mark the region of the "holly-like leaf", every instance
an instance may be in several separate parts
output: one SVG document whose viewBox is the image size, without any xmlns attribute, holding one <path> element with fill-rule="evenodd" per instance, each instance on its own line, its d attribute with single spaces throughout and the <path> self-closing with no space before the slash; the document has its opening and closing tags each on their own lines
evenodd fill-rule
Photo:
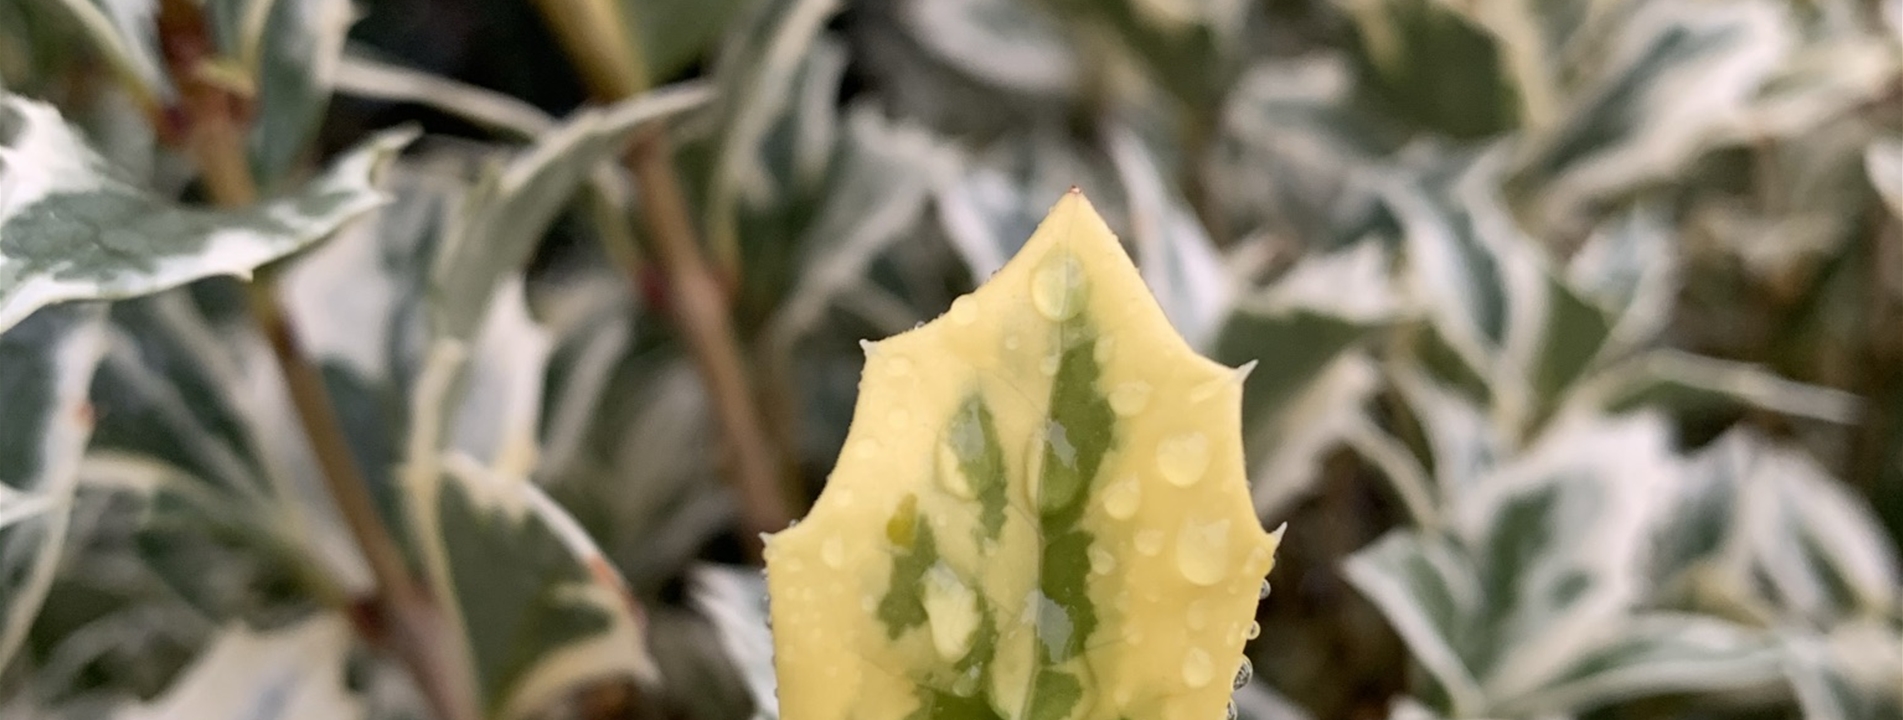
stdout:
<svg viewBox="0 0 1903 720">
<path fill-rule="evenodd" d="M 1243 373 L 1198 356 L 1170 325 L 1107 226 L 1079 192 L 1060 201 L 1016 257 L 978 290 L 955 301 L 947 314 L 921 328 L 867 346 L 868 361 L 844 454 L 807 522 L 768 538 L 767 555 L 782 715 L 791 720 L 827 719 L 1217 717 L 1228 701 L 1262 576 L 1270 570 L 1279 537 L 1262 531 L 1245 487 L 1240 431 Z"/>
<path fill-rule="evenodd" d="M 216 275 L 248 276 L 257 267 L 292 253 L 331 234 L 349 220 L 385 201 L 373 184 L 379 168 L 409 141 L 412 132 L 398 131 L 376 135 L 336 161 L 329 171 L 293 194 L 239 210 L 215 211 L 175 205 L 151 195 L 121 179 L 49 105 L 0 93 L 0 332 L 43 305 L 72 300 L 126 298 L 148 294 Z"/>
<path fill-rule="evenodd" d="M 126 707 L 116 716 L 121 720 L 348 720 L 365 717 L 364 704 L 349 687 L 346 677 L 346 662 L 353 642 L 349 623 L 341 616 L 326 614 L 312 617 L 290 627 L 268 632 L 254 632 L 237 623 L 221 631 L 210 647 L 167 692 L 149 703 Z"/>
<path fill-rule="evenodd" d="M 78 463 L 93 425 L 86 392 L 105 344 L 94 308 L 64 308 L 46 311 L 0 337 L 0 394 L 5 410 L 0 412 L 0 671 L 19 648 L 50 587 L 66 533 Z"/>
</svg>

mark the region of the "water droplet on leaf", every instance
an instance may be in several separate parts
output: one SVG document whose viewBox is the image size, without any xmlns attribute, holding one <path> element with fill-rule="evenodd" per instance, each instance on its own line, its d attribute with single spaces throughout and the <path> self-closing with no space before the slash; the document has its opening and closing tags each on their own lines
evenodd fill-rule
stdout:
<svg viewBox="0 0 1903 720">
<path fill-rule="evenodd" d="M 980 622 L 975 593 L 961 581 L 953 571 L 942 562 L 933 566 L 923 579 L 922 601 L 926 612 L 934 647 L 942 659 L 953 662 L 961 658 L 971 649 L 974 634 Z"/>
<path fill-rule="evenodd" d="M 1113 412 L 1121 416 L 1130 416 L 1140 412 L 1146 407 L 1151 395 L 1152 389 L 1149 384 L 1139 381 L 1131 381 L 1118 384 L 1109 394 L 1109 402 Z"/>
<path fill-rule="evenodd" d="M 1085 281 L 1082 265 L 1076 257 L 1067 252 L 1059 250 L 1045 258 L 1033 274 L 1031 293 L 1033 304 L 1040 313 L 1051 321 L 1063 321 L 1075 316 L 1082 307 L 1085 294 Z"/>
<path fill-rule="evenodd" d="M 1100 546 L 1093 545 L 1087 552 L 1091 573 L 1099 575 L 1104 575 L 1114 571 L 1116 564 L 1115 556 L 1106 549 Z"/>
<path fill-rule="evenodd" d="M 1154 556 L 1160 552 L 1164 538 L 1160 530 L 1148 529 L 1139 532 L 1135 539 L 1135 547 L 1140 554 L 1147 556 Z"/>
<path fill-rule="evenodd" d="M 1230 520 L 1225 520 L 1203 523 L 1191 521 L 1184 524 L 1178 533 L 1176 558 L 1178 567 L 1185 578 L 1198 585 L 1209 586 L 1218 583 L 1228 571 Z"/>
<path fill-rule="evenodd" d="M 1185 655 L 1182 667 L 1182 676 L 1186 684 L 1193 689 L 1200 688 L 1208 685 L 1213 678 L 1214 672 L 1212 660 L 1208 652 L 1198 647 L 1192 647 Z"/>
<path fill-rule="evenodd" d="M 1110 517 L 1120 520 L 1126 520 L 1132 517 L 1137 509 L 1140 498 L 1140 486 L 1137 478 L 1132 475 L 1127 475 L 1112 484 L 1103 491 L 1101 502 L 1104 510 Z"/>
<path fill-rule="evenodd" d="M 958 325 L 970 325 L 978 319 L 979 313 L 978 303 L 970 295 L 958 297 L 952 302 L 948 313 L 952 322 Z"/>
<path fill-rule="evenodd" d="M 1179 487 L 1189 487 L 1198 482 L 1206 472 L 1210 458 L 1208 437 L 1200 432 L 1189 432 L 1164 439 L 1158 444 L 1156 460 L 1159 471 L 1168 482 Z"/>
</svg>

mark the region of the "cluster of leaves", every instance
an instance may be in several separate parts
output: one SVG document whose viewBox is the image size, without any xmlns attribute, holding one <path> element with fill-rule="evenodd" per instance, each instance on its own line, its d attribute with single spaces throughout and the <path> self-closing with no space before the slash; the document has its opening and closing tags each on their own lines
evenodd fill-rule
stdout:
<svg viewBox="0 0 1903 720">
<path fill-rule="evenodd" d="M 443 64 L 427 47 L 520 57 L 580 76 L 540 57 L 555 51 L 540 29 L 504 36 L 503 49 L 412 41 L 393 2 L 353 27 L 350 3 L 335 0 L 0 0 L 0 716 L 421 717 L 416 693 L 384 656 L 365 652 L 353 604 L 373 582 L 331 503 L 270 349 L 231 276 L 262 271 L 320 369 L 346 437 L 407 562 L 445 604 L 454 632 L 445 645 L 486 717 L 527 717 L 606 679 L 636 679 L 661 699 L 665 713 L 708 719 L 773 715 L 762 586 L 753 573 L 703 563 L 722 554 L 736 517 L 712 408 L 686 344 L 667 322 L 670 277 L 634 251 L 646 210 L 629 173 L 614 162 L 624 141 L 644 122 L 671 117 L 676 169 L 705 249 L 730 293 L 736 332 L 796 495 L 811 498 L 847 435 L 863 356 L 858 345 L 939 315 L 1029 238 L 1048 206 L 1070 186 L 1083 187 L 1131 249 L 1166 315 L 1196 349 L 1230 365 L 1259 361 L 1243 398 L 1256 512 L 1292 521 L 1263 638 L 1250 644 L 1262 677 L 1236 697 L 1245 716 L 1367 717 L 1896 717 L 1903 712 L 1903 10 L 1894 0 L 834 0 L 547 2 L 621 29 L 618 66 L 666 89 L 559 119 L 517 99 L 401 66 Z M 179 91 L 166 71 L 160 5 L 203 9 L 216 61 L 195 70 L 251 100 L 244 148 L 265 199 L 248 208 L 203 207 L 169 126 Z M 313 152 L 321 131 L 427 108 L 433 125 L 348 139 L 347 152 Z M 522 97 L 548 99 L 540 73 L 484 79 Z M 1379 652 L 1391 629 L 1407 655 Z"/>
</svg>

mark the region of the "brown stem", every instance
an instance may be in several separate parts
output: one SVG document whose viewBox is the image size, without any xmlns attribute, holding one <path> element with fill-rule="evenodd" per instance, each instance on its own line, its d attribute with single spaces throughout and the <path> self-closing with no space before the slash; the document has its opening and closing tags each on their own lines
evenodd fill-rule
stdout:
<svg viewBox="0 0 1903 720">
<path fill-rule="evenodd" d="M 642 194 L 642 216 L 654 255 L 666 279 L 672 318 L 686 343 L 712 401 L 714 414 L 731 448 L 731 477 L 739 496 L 745 543 L 757 555 L 760 533 L 775 532 L 785 527 L 792 518 L 782 486 L 780 458 L 763 422 L 733 330 L 728 299 L 694 235 L 692 221 L 673 166 L 671 149 L 664 131 L 657 127 L 642 133 L 627 157 Z"/>
<path fill-rule="evenodd" d="M 362 474 L 357 467 L 319 370 L 302 350 L 297 334 L 277 302 L 272 273 L 265 271 L 246 287 L 249 307 L 277 362 L 289 395 L 328 490 L 378 585 L 371 601 L 373 620 L 357 624 L 368 640 L 393 652 L 409 669 L 441 720 L 476 720 L 480 716 L 471 693 L 460 692 L 459 671 L 442 652 L 443 619 L 415 579 L 399 547 L 382 520 Z M 249 101 L 203 78 L 202 69 L 216 53 L 200 8 L 190 0 L 162 0 L 157 21 L 166 67 L 179 92 L 175 127 L 164 129 L 194 157 L 209 198 L 220 207 L 242 207 L 257 201 L 257 191 L 244 146 Z"/>
<path fill-rule="evenodd" d="M 664 280 L 672 322 L 685 341 L 713 405 L 714 415 L 726 439 L 731 460 L 727 471 L 740 499 L 743 542 L 757 561 L 761 547 L 759 534 L 782 530 L 793 517 L 782 481 L 782 453 L 769 435 L 733 328 L 728 294 L 706 257 L 674 167 L 672 150 L 664 128 L 657 125 L 641 131 L 625 160 L 636 178 L 642 225 Z M 616 65 L 616 58 L 640 58 L 641 52 L 604 3 L 587 0 L 540 0 L 537 4 L 597 98 L 610 101 L 630 97 L 644 90 L 651 80 L 641 75 L 639 69 Z M 641 283 L 640 269 L 629 267 L 631 280 Z"/>
</svg>

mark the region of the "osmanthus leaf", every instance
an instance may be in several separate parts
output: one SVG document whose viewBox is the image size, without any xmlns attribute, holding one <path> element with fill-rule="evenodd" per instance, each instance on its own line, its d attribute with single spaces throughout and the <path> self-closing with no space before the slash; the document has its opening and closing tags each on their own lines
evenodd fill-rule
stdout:
<svg viewBox="0 0 1903 720">
<path fill-rule="evenodd" d="M 246 140 L 254 176 L 268 187 L 276 186 L 291 172 L 298 158 L 307 151 L 318 130 L 331 95 L 334 77 L 349 27 L 355 19 L 355 11 L 348 0 L 281 2 L 274 0 L 250 0 L 243 4 L 243 35 L 237 56 L 256 88 L 255 117 Z"/>
<path fill-rule="evenodd" d="M 115 720 L 347 720 L 365 718 L 364 702 L 348 686 L 345 669 L 354 639 L 347 619 L 328 613 L 311 616 L 289 627 L 257 632 L 235 622 L 220 632 L 209 647 L 164 694 L 148 702 L 125 707 L 114 715 Z"/>
<path fill-rule="evenodd" d="M 1604 369 L 1582 386 L 1576 404 L 1594 404 L 1617 413 L 1646 405 L 1688 414 L 1753 407 L 1793 416 L 1813 418 L 1836 423 L 1854 423 L 1863 409 L 1863 399 L 1845 391 L 1787 379 L 1760 365 L 1692 354 L 1672 349 L 1652 349 Z"/>
<path fill-rule="evenodd" d="M 1682 568 L 1701 568 L 1704 591 L 1792 626 L 1824 627 L 1861 617 L 1879 617 L 1894 613 L 1903 594 L 1903 565 L 1870 508 L 1801 451 L 1777 445 L 1753 432 L 1733 430 L 1695 458 L 1691 466 L 1700 474 L 1698 492 L 1685 493 L 1674 513 L 1680 517 L 1700 517 L 1700 523 L 1661 529 L 1659 543 L 1680 548 L 1672 559 Z"/>
<path fill-rule="evenodd" d="M 708 172 L 703 226 L 717 261 L 738 267 L 742 213 L 748 206 L 776 200 L 789 190 L 770 173 L 762 146 L 780 121 L 800 100 L 795 94 L 805 83 L 797 81 L 808 65 L 831 51 L 820 40 L 825 24 L 841 6 L 840 0 L 780 0 L 758 3 L 737 26 L 719 54 L 715 67 L 718 104 L 714 109 L 717 126 L 717 148 Z"/>
<path fill-rule="evenodd" d="M 537 453 L 537 433 L 551 339 L 526 308 L 521 267 L 545 230 L 599 164 L 638 126 L 702 104 L 709 95 L 697 86 L 662 88 L 599 110 L 582 111 L 509 160 L 490 163 L 475 184 L 446 206 L 427 262 L 420 324 L 411 317 L 394 318 L 391 326 L 421 352 L 413 376 L 393 378 L 408 393 L 405 442 L 396 476 L 407 533 L 428 584 L 460 632 L 447 652 L 465 661 L 479 706 L 492 718 L 519 718 L 538 711 L 576 684 L 596 679 L 646 677 L 653 673 L 626 585 L 578 523 L 529 481 Z M 404 260 L 385 270 L 400 300 L 413 264 Z M 313 285 L 348 279 L 334 273 L 312 278 Z M 339 265 L 364 265 L 373 257 L 339 258 Z M 392 226 L 399 236 L 416 230 Z"/>
<path fill-rule="evenodd" d="M 430 272 L 428 287 L 431 297 L 428 316 L 432 335 L 467 342 L 480 326 L 497 282 L 524 265 L 548 226 L 596 168 L 641 126 L 703 105 L 712 98 L 704 85 L 681 84 L 661 88 L 602 108 L 579 111 L 514 157 L 488 165 L 477 183 L 465 193 L 456 212 L 445 220 Z"/>
<path fill-rule="evenodd" d="M 1380 610 L 1455 709 L 1478 711 L 1486 704 L 1479 683 L 1465 658 L 1484 599 L 1480 580 L 1464 550 L 1439 536 L 1397 529 L 1352 555 L 1343 565 L 1344 576 Z"/>
<path fill-rule="evenodd" d="M 1386 114 L 1450 137 L 1472 140 L 1508 132 L 1519 124 L 1517 90 L 1506 75 L 1500 44 L 1450 5 L 1424 0 L 1359 0 L 1342 4 L 1355 29 L 1355 57 L 1358 74 L 1366 79 L 1367 94 L 1378 101 Z"/>
<path fill-rule="evenodd" d="M 1637 616 L 1616 631 L 1603 634 L 1597 646 L 1584 653 L 1565 672 L 1534 693 L 1501 702 L 1502 713 L 1511 716 L 1597 707 L 1613 702 L 1666 692 L 1739 690 L 1776 683 L 1782 670 L 1777 646 L 1768 632 L 1705 615 L 1657 613 Z"/>
<path fill-rule="evenodd" d="M 1903 219 L 1903 138 L 1890 137 L 1872 142 L 1865 151 L 1864 162 L 1871 183 L 1877 190 L 1891 212 Z"/>
<path fill-rule="evenodd" d="M 0 332 L 39 307 L 58 302 L 86 299 L 121 299 L 152 293 L 218 274 L 246 277 L 256 268 L 314 243 L 385 200 L 374 184 L 380 167 L 407 143 L 412 133 L 400 130 L 376 135 L 334 162 L 330 169 L 295 193 L 240 210 L 216 211 L 172 204 L 151 195 L 120 179 L 51 106 L 11 95 L 0 95 Z"/>
<path fill-rule="evenodd" d="M 1393 150 L 1376 116 L 1352 104 L 1356 80 L 1348 60 L 1333 53 L 1257 62 L 1232 87 L 1222 121 L 1222 148 L 1208 158 L 1212 187 L 1234 229 L 1263 229 L 1278 236 L 1307 238 L 1323 247 L 1359 240 L 1375 222 L 1377 204 L 1372 185 L 1363 178 L 1378 158 Z"/>
<path fill-rule="evenodd" d="M 57 4 L 63 8 L 80 28 L 80 34 L 89 38 L 92 48 L 123 84 L 143 102 L 153 103 L 172 91 L 161 66 L 155 23 L 150 22 L 155 8 L 143 1 L 117 3 L 107 0 L 59 0 Z"/>
<path fill-rule="evenodd" d="M 866 346 L 868 359 L 843 456 L 807 521 L 766 540 L 781 714 L 791 720 L 973 718 L 1040 720 L 1137 717 L 1218 718 L 1232 687 L 1262 576 L 1271 568 L 1279 536 L 1263 532 L 1246 494 L 1239 429 L 1243 373 L 1200 357 L 1173 331 L 1115 238 L 1080 192 L 1064 196 L 1014 259 L 976 291 L 955 301 L 947 314 L 918 329 Z"/>
<path fill-rule="evenodd" d="M 1825 634 L 1796 634 L 1786 639 L 1787 672 L 1804 716 L 1813 720 L 1885 720 L 1903 716 L 1903 685 L 1896 680 L 1903 675 L 1903 635 L 1892 624 L 1882 621 L 1864 620 L 1844 624 Z"/>
<path fill-rule="evenodd" d="M 1664 508 L 1652 496 L 1674 487 L 1680 470 L 1662 419 L 1644 415 L 1617 419 L 1585 416 L 1564 417 L 1523 455 L 1504 462 L 1450 497 L 1446 530 L 1397 531 L 1351 557 L 1344 568 L 1347 579 L 1380 608 L 1441 687 L 1455 717 L 1527 716 L 1578 711 L 1615 698 L 1726 687 L 1765 680 L 1774 668 L 1764 657 L 1740 655 L 1764 650 L 1762 639 L 1733 626 L 1686 624 L 1637 612 L 1647 578 L 1642 568 Z"/>
<path fill-rule="evenodd" d="M 768 608 L 764 578 L 754 569 L 705 564 L 700 564 L 689 569 L 690 595 L 693 605 L 712 625 L 722 647 L 744 680 L 748 693 L 754 704 L 753 720 L 776 720 L 779 716 L 773 667 L 772 639 L 767 622 Z"/>
<path fill-rule="evenodd" d="M 1245 3 L 1197 2 L 1190 0 L 1044 0 L 1074 24 L 1098 24 L 1114 31 L 1121 44 L 1162 88 L 1191 108 L 1215 107 L 1240 70 L 1241 59 L 1246 55 L 1243 45 L 1253 8 Z"/>
<path fill-rule="evenodd" d="M 911 34 L 925 49 L 967 75 L 1003 89 L 1034 95 L 1066 95 L 1071 93 L 1079 73 L 1079 59 L 1063 29 L 1044 7 L 1007 0 L 926 0 L 904 4 L 901 17 Z"/>
<path fill-rule="evenodd" d="M 79 463 L 93 425 L 87 391 L 104 346 L 97 308 L 73 307 L 45 310 L 0 336 L 0 393 L 5 409 L 0 415 L 0 670 L 4 670 L 22 643 L 49 590 L 64 543 Z"/>
<path fill-rule="evenodd" d="M 1128 228 L 1142 264 L 1142 277 L 1157 299 L 1171 325 L 1198 351 L 1209 349 L 1233 304 L 1237 285 L 1224 267 L 1212 239 L 1169 179 L 1172 173 L 1164 168 L 1155 151 L 1128 125 L 1116 124 L 1106 130 L 1106 149 L 1111 165 L 1115 168 L 1128 204 Z"/>
<path fill-rule="evenodd" d="M 1378 373 L 1356 347 L 1399 318 L 1399 297 L 1390 278 L 1390 255 L 1376 242 L 1362 242 L 1341 251 L 1305 258 L 1269 286 L 1233 306 L 1214 344 L 1214 358 L 1229 363 L 1259 362 L 1243 395 L 1244 434 L 1249 448 L 1251 485 L 1259 513 L 1271 518 L 1307 491 L 1317 473 L 1317 455 L 1348 434 L 1363 418 L 1361 406 L 1378 385 Z"/>
<path fill-rule="evenodd" d="M 500 475 L 473 462 L 452 458 L 433 512 L 443 554 L 433 557 L 432 580 L 456 602 L 449 612 L 464 631 L 468 659 L 484 714 L 498 720 L 511 720 L 532 716 L 584 680 L 617 678 L 653 679 L 652 661 L 642 649 L 641 628 L 633 615 L 625 584 L 574 520 L 524 477 Z"/>
<path fill-rule="evenodd" d="M 1470 376 L 1481 384 L 1500 424 L 1516 437 L 1546 419 L 1578 380 L 1596 366 L 1614 324 L 1607 311 L 1587 300 L 1559 272 L 1506 206 L 1500 187 L 1505 145 L 1474 151 L 1449 151 L 1431 147 L 1404 160 L 1397 169 L 1399 178 L 1383 181 L 1382 197 L 1401 225 L 1409 286 L 1425 309 L 1433 342 L 1450 353 L 1446 363 L 1436 363 L 1431 352 L 1421 352 L 1424 367 L 1450 366 L 1448 380 L 1459 382 Z"/>
<path fill-rule="evenodd" d="M 1516 194 L 1533 194 L 1534 213 L 1546 221 L 1576 221 L 1593 201 L 1672 173 L 1705 150 L 1740 135 L 1752 101 L 1782 65 L 1797 39 L 1793 11 L 1775 2 L 1736 2 L 1717 7 L 1681 0 L 1652 0 L 1609 15 L 1599 42 L 1605 54 L 1561 107 L 1558 121 L 1526 138 L 1512 183 Z"/>
</svg>

